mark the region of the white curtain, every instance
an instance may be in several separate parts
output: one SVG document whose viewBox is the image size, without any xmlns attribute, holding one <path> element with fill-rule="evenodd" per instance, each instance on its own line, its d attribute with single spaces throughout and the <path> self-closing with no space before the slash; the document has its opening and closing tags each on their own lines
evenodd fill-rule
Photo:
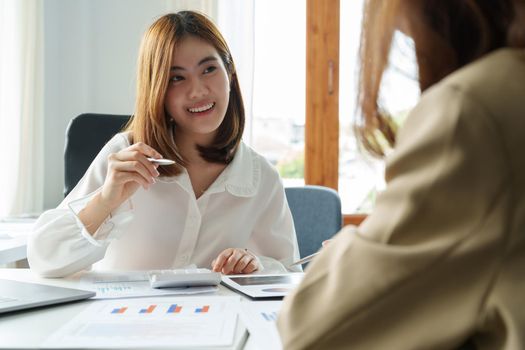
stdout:
<svg viewBox="0 0 525 350">
<path fill-rule="evenodd" d="M 0 0 L 0 165 L 0 217 L 15 216 L 40 213 L 43 208 L 43 166 L 44 162 L 43 141 L 43 16 L 42 0 Z"/>
<path fill-rule="evenodd" d="M 244 134 L 243 138 L 246 143 L 251 144 L 253 137 L 252 127 L 253 123 L 253 96 L 254 84 L 255 62 L 255 0 L 219 0 L 217 6 L 217 14 L 216 23 L 225 38 L 232 53 L 236 68 L 245 107 L 246 121 Z"/>
</svg>

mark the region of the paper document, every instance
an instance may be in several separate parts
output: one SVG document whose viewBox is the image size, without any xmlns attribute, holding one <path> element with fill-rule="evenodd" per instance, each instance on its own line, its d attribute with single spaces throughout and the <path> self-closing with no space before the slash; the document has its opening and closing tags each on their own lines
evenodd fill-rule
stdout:
<svg viewBox="0 0 525 350">
<path fill-rule="evenodd" d="M 235 296 L 214 296 L 210 297 L 173 297 L 99 301 L 94 303 L 49 337 L 43 344 L 43 348 L 68 348 L 72 349 L 83 348 L 104 348 L 113 349 L 136 348 L 151 348 L 168 347 L 172 349 L 184 349 L 229 347 L 233 345 L 236 328 L 239 297 Z"/>
<path fill-rule="evenodd" d="M 282 301 L 241 301 L 240 317 L 242 322 L 244 323 L 250 334 L 250 338 L 253 337 L 254 342 L 259 350 L 268 349 L 277 350 L 282 349 L 282 345 L 276 325 L 277 316 L 282 304 Z"/>
<path fill-rule="evenodd" d="M 187 295 L 205 293 L 211 293 L 215 292 L 219 289 L 214 286 L 183 288 L 169 288 L 157 289 L 151 288 L 146 271 L 132 271 L 127 273 L 121 272 L 116 273 L 112 272 L 90 272 L 84 273 L 80 279 L 79 289 L 91 290 L 97 293 L 92 299 L 104 299 L 121 298 L 153 296 L 178 295 Z"/>
</svg>

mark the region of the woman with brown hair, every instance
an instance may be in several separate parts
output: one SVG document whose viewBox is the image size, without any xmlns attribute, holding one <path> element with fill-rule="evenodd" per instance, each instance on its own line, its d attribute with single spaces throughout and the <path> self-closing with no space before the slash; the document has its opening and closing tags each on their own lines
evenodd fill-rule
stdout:
<svg viewBox="0 0 525 350">
<path fill-rule="evenodd" d="M 244 108 L 234 63 L 226 42 L 214 24 L 203 15 L 189 10 L 160 17 L 144 35 L 139 53 L 135 112 L 126 131 L 113 137 L 97 156 L 80 182 L 56 209 L 45 212 L 38 220 L 28 246 L 28 258 L 31 268 L 46 276 L 63 276 L 92 267 L 99 270 L 142 270 L 179 268 L 192 264 L 228 274 L 281 271 L 299 256 L 292 218 L 278 174 L 268 162 L 241 141 L 244 125 Z M 157 165 L 151 158 L 166 158 L 176 161 L 173 165 Z"/>
<path fill-rule="evenodd" d="M 359 101 L 363 119 L 357 123 L 363 145 L 374 154 L 384 155 L 386 145 L 394 149 L 388 154 L 386 172 L 387 188 L 378 198 L 373 212 L 361 226 L 344 228 L 310 265 L 300 286 L 285 301 L 278 320 L 278 325 L 285 349 L 525 349 L 523 297 L 525 286 L 525 164 L 521 150 L 525 148 L 525 7 L 523 0 L 367 0 L 365 7 L 361 46 L 361 69 Z M 382 75 L 386 68 L 393 35 L 399 29 L 414 40 L 422 96 L 399 131 L 378 101 Z"/>
</svg>

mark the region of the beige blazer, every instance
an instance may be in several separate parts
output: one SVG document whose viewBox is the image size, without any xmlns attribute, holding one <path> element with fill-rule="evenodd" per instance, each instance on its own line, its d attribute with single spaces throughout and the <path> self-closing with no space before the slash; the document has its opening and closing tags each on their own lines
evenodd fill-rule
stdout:
<svg viewBox="0 0 525 350">
<path fill-rule="evenodd" d="M 378 199 L 372 215 L 358 228 L 347 226 L 310 266 L 300 287 L 286 299 L 278 320 L 278 326 L 285 349 L 365 349 L 369 350 L 456 349 L 466 342 L 478 349 L 525 349 L 525 50 L 501 49 L 457 71 L 425 92 L 400 131 L 397 146 L 387 161 L 387 188 Z"/>
</svg>

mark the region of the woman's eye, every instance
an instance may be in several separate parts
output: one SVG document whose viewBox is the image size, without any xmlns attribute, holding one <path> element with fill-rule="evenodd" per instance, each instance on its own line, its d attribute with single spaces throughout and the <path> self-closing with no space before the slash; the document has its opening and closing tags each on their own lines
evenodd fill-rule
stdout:
<svg viewBox="0 0 525 350">
<path fill-rule="evenodd" d="M 209 67 L 204 70 L 204 74 L 206 74 L 211 73 L 217 69 L 215 66 L 211 66 Z"/>
<path fill-rule="evenodd" d="M 170 82 L 178 82 L 183 80 L 185 79 L 181 76 L 173 76 L 170 78 Z"/>
</svg>

